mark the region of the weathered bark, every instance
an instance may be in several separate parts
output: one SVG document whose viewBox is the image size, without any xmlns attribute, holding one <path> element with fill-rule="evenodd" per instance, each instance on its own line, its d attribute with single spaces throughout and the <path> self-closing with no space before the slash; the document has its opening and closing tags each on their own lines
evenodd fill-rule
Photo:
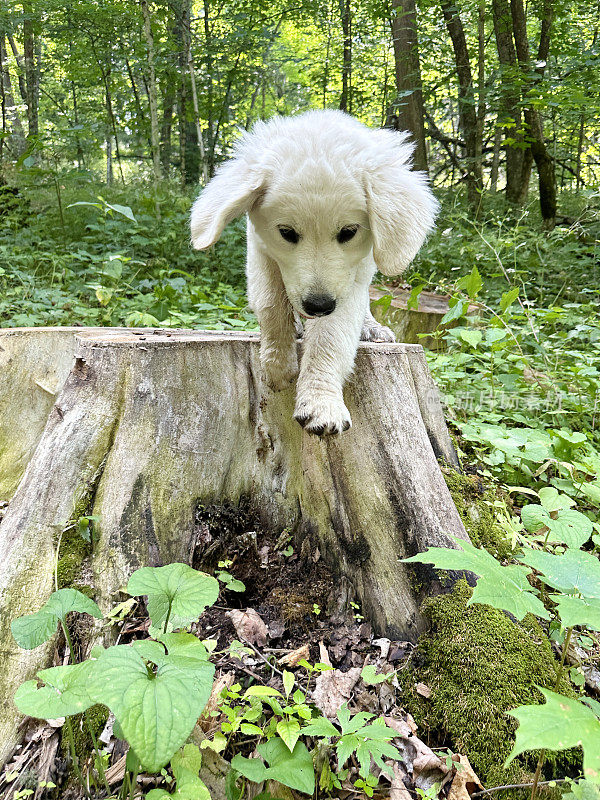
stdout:
<svg viewBox="0 0 600 800">
<path fill-rule="evenodd" d="M 293 529 L 298 544 L 308 539 L 337 574 L 350 581 L 366 615 L 379 633 L 414 640 L 425 627 L 418 605 L 425 595 L 443 590 L 434 570 L 404 566 L 398 559 L 433 546 L 454 546 L 447 534 L 467 538 L 435 457 L 457 464 L 437 395 L 420 346 L 399 344 L 362 344 L 359 349 L 355 375 L 345 393 L 355 426 L 341 437 L 324 441 L 307 435 L 293 419 L 294 390 L 272 393 L 261 385 L 257 335 L 108 329 L 100 333 L 38 328 L 33 331 L 0 331 L 3 358 L 18 361 L 13 371 L 2 372 L 2 441 L 9 440 L 9 417 L 19 419 L 8 386 L 28 387 L 34 402 L 21 429 L 33 431 L 23 439 L 18 429 L 10 446 L 20 470 L 29 462 L 0 525 L 0 764 L 7 758 L 18 739 L 18 716 L 10 701 L 18 685 L 46 663 L 50 648 L 22 652 L 11 638 L 10 620 L 38 609 L 52 591 L 56 540 L 82 508 L 98 517 L 98 539 L 87 567 L 101 607 L 107 611 L 134 568 L 176 561 L 190 562 L 197 543 L 196 513 L 199 505 L 251 503 L 265 528 L 278 532 Z M 4 490 L 8 497 L 16 477 L 7 458 L 0 461 Z M 37 379 L 36 352 L 43 376 Z M 65 380 L 53 406 L 54 393 Z"/>
<path fill-rule="evenodd" d="M 447 29 L 451 39 L 453 47 L 459 88 L 458 97 L 459 119 L 459 126 L 465 142 L 465 159 L 467 188 L 469 203 L 476 213 L 479 212 L 481 201 L 482 177 L 482 167 L 480 153 L 478 158 L 478 123 L 470 61 L 465 33 L 461 18 L 454 0 L 439 0 Z"/>
<path fill-rule="evenodd" d="M 396 128 L 411 132 L 416 146 L 414 157 L 415 168 L 428 171 L 424 124 L 424 115 L 417 29 L 417 21 L 415 0 L 392 0 L 392 13 L 391 24 L 395 63 L 396 89 L 398 93 L 397 111 L 395 115 L 397 119 Z"/>
</svg>

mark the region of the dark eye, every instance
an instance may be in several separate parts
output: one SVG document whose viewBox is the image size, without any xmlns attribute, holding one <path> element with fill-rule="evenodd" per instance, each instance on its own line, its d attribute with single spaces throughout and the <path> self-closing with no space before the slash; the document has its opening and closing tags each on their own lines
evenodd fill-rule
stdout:
<svg viewBox="0 0 600 800">
<path fill-rule="evenodd" d="M 341 244 L 345 243 L 349 241 L 354 237 L 358 230 L 358 226 L 346 226 L 341 229 L 338 233 L 336 237 L 338 242 Z"/>
<path fill-rule="evenodd" d="M 279 231 L 283 239 L 290 243 L 294 244 L 298 243 L 300 237 L 298 232 L 294 228 L 288 227 L 283 226 L 279 227 Z"/>
</svg>

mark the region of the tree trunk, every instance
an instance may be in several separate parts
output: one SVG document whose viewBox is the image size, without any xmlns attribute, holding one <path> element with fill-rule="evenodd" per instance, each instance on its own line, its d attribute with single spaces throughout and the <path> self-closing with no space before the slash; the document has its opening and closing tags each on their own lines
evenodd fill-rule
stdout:
<svg viewBox="0 0 600 800">
<path fill-rule="evenodd" d="M 459 126 L 465 142 L 465 159 L 467 187 L 469 203 L 477 215 L 480 210 L 482 182 L 481 160 L 478 156 L 478 123 L 469 54 L 463 25 L 454 0 L 441 0 L 441 6 L 448 31 L 453 45 L 459 88 L 458 98 L 459 118 Z"/>
<path fill-rule="evenodd" d="M 8 494 L 18 477 L 12 463 L 27 467 L 0 525 L 0 763 L 4 762 L 18 740 L 18 716 L 11 702 L 16 687 L 48 662 L 52 646 L 22 652 L 10 635 L 10 620 L 38 609 L 52 592 L 56 541 L 82 513 L 98 516 L 98 539 L 81 565 L 81 581 L 94 586 L 98 603 L 106 612 L 135 567 L 191 560 L 202 539 L 197 517 L 200 506 L 249 504 L 266 530 L 293 532 L 302 553 L 311 545 L 330 566 L 353 586 L 364 613 L 379 634 L 414 641 L 426 625 L 418 607 L 425 596 L 445 590 L 437 573 L 425 565 L 405 565 L 398 560 L 432 546 L 455 546 L 448 536 L 467 537 L 435 457 L 457 464 L 435 388 L 420 345 L 360 344 L 354 376 L 345 393 L 355 426 L 341 437 L 322 440 L 307 435 L 293 419 L 294 390 L 273 393 L 261 386 L 258 336 L 201 332 L 104 329 L 101 333 L 55 329 L 0 331 L 1 357 L 14 365 L 2 375 L 2 435 L 10 443 L 12 457 L 1 462 L 3 486 Z M 37 400 L 21 424 L 15 399 L 27 387 Z"/>
<path fill-rule="evenodd" d="M 0 59 L 2 63 L 0 70 L 0 81 L 2 88 L 2 94 L 3 132 L 8 128 L 10 133 L 10 139 L 5 141 L 3 138 L 3 143 L 9 144 L 12 156 L 17 159 L 26 149 L 26 142 L 24 130 L 14 98 L 10 73 L 7 58 L 7 54 L 4 37 L 0 35 Z"/>
<path fill-rule="evenodd" d="M 30 2 L 23 2 L 23 32 L 24 52 L 25 78 L 27 101 L 28 138 L 37 137 L 39 132 L 38 115 L 39 91 L 39 63 L 36 65 L 35 30 L 33 12 Z"/>
<path fill-rule="evenodd" d="M 340 110 L 352 113 L 352 90 L 351 86 L 352 66 L 352 21 L 351 0 L 339 0 L 339 6 L 342 26 L 343 38 L 342 84 L 342 92 L 339 105 Z"/>
<path fill-rule="evenodd" d="M 151 131 L 151 148 L 153 168 L 153 177 L 155 196 L 155 209 L 156 215 L 160 220 L 160 207 L 158 197 L 158 189 L 161 178 L 161 171 L 160 148 L 156 80 L 154 63 L 155 59 L 154 41 L 151 24 L 150 13 L 147 0 L 140 0 L 143 19 L 144 34 L 146 47 L 148 78 L 147 82 L 148 88 L 148 97 L 150 109 Z"/>
<path fill-rule="evenodd" d="M 499 119 L 504 128 L 506 159 L 506 197 L 509 202 L 519 204 L 523 198 L 523 188 L 524 176 L 528 177 L 527 170 L 523 170 L 524 163 L 523 150 L 519 145 L 523 140 L 521 128 L 522 122 L 520 107 L 520 93 L 518 77 L 519 70 L 512 35 L 512 19 L 508 0 L 492 0 L 493 20 L 498 56 L 502 71 L 502 80 L 498 114 Z"/>
<path fill-rule="evenodd" d="M 524 99 L 526 103 L 524 114 L 530 146 L 524 154 L 524 162 L 531 164 L 531 159 L 535 161 L 538 174 L 540 208 L 545 230 L 552 230 L 556 224 L 557 202 L 556 182 L 554 161 L 548 151 L 545 143 L 541 117 L 530 95 L 534 88 L 532 84 L 530 59 L 525 12 L 522 0 L 511 0 L 511 11 L 517 56 L 522 75 Z M 551 0 L 545 0 L 536 73 L 541 79 L 549 49 L 553 11 Z"/>
<path fill-rule="evenodd" d="M 424 124 L 424 115 L 417 29 L 417 22 L 415 0 L 392 0 L 392 15 L 391 24 L 395 63 L 396 88 L 398 96 L 396 116 L 398 129 L 410 131 L 415 143 L 414 164 L 417 169 L 428 171 Z"/>
</svg>

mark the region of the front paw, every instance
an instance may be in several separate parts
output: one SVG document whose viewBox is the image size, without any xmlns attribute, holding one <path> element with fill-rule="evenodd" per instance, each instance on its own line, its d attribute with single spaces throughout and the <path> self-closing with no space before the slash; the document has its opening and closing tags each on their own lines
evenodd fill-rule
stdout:
<svg viewBox="0 0 600 800">
<path fill-rule="evenodd" d="M 282 391 L 289 388 L 298 376 L 298 361 L 295 349 L 289 353 L 287 358 L 283 359 L 262 359 L 261 364 L 264 377 L 270 389 L 274 391 Z"/>
<path fill-rule="evenodd" d="M 389 327 L 382 325 L 373 319 L 364 322 L 360 337 L 361 341 L 378 342 L 396 342 L 395 335 Z"/>
<path fill-rule="evenodd" d="M 307 432 L 319 436 L 335 435 L 347 430 L 351 427 L 351 418 L 341 396 L 325 396 L 317 394 L 313 397 L 298 397 L 294 413 L 294 417 Z"/>
</svg>

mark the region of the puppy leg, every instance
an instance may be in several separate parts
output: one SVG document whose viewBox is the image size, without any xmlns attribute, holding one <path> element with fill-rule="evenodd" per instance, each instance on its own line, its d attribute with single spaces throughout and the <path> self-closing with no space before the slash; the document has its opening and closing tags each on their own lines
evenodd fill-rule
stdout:
<svg viewBox="0 0 600 800">
<path fill-rule="evenodd" d="M 260 327 L 260 353 L 261 365 L 267 384 L 275 391 L 286 389 L 298 374 L 298 366 L 294 312 L 286 294 L 279 270 L 276 264 L 257 248 L 252 246 L 249 236 L 248 243 L 248 294 L 250 306 L 256 314 Z"/>
<path fill-rule="evenodd" d="M 395 336 L 390 328 L 379 323 L 372 315 L 369 309 L 367 310 L 360 337 L 361 341 L 382 342 L 396 342 Z"/>
<path fill-rule="evenodd" d="M 308 432 L 321 436 L 340 433 L 351 427 L 351 419 L 343 399 L 343 386 L 352 369 L 368 302 L 368 294 L 364 285 L 356 284 L 350 296 L 329 316 L 307 321 L 305 325 L 305 342 L 297 388 L 297 395 L 294 417 Z"/>
</svg>

